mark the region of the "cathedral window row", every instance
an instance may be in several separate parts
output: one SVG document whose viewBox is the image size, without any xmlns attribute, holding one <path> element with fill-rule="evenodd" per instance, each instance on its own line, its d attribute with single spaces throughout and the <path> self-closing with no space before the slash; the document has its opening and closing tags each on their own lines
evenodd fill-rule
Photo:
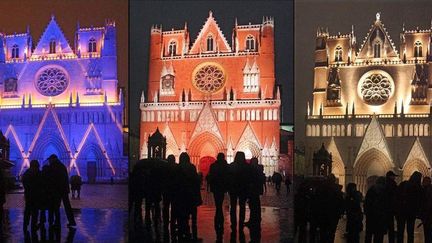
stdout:
<svg viewBox="0 0 432 243">
<path fill-rule="evenodd" d="M 348 136 L 363 137 L 365 133 L 367 128 L 367 124 L 355 124 L 354 128 L 355 128 L 353 135 L 352 132 L 352 125 L 348 124 L 347 126 L 343 125 L 323 125 L 322 127 L 319 125 L 307 125 L 306 130 L 306 136 L 311 137 L 341 137 Z M 430 136 L 430 128 L 429 124 L 404 124 L 406 125 L 398 124 L 397 126 L 392 124 L 386 124 L 381 126 L 385 137 L 404 137 Z"/>
<path fill-rule="evenodd" d="M 256 109 L 243 109 L 236 112 L 232 110 L 228 111 L 222 110 L 216 111 L 216 117 L 218 121 L 244 121 L 267 120 L 278 120 L 278 109 L 266 109 L 262 110 Z M 201 110 L 191 110 L 187 116 L 187 111 L 146 111 L 142 112 L 141 117 L 141 122 L 169 122 L 186 121 L 186 118 L 188 115 L 189 121 L 193 122 L 197 120 Z"/>
</svg>

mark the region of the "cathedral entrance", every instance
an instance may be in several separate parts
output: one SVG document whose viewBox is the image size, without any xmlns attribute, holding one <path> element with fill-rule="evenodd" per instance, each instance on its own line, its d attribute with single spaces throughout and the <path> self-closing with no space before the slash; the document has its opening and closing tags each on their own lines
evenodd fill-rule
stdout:
<svg viewBox="0 0 432 243">
<path fill-rule="evenodd" d="M 363 195 L 365 195 L 368 189 L 374 184 L 376 179 L 380 176 L 385 176 L 386 172 L 392 169 L 393 165 L 384 153 L 376 149 L 371 149 L 366 152 L 361 155 L 361 156 L 356 162 L 354 166 L 354 181 L 357 185 L 358 190 L 362 192 Z"/>
<path fill-rule="evenodd" d="M 200 159 L 198 168 L 199 172 L 201 172 L 203 174 L 203 178 L 205 178 L 209 172 L 211 164 L 212 164 L 217 160 L 214 157 L 210 156 L 205 156 Z"/>
<path fill-rule="evenodd" d="M 87 161 L 87 180 L 89 184 L 94 184 L 96 182 L 97 172 L 97 168 L 96 161 Z"/>
</svg>

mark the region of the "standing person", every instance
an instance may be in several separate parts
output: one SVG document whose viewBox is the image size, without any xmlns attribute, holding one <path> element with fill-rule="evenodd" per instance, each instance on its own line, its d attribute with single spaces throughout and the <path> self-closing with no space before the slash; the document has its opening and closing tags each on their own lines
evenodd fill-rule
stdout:
<svg viewBox="0 0 432 243">
<path fill-rule="evenodd" d="M 424 230 L 424 237 L 425 243 L 432 243 L 432 191 L 431 178 L 429 177 L 425 177 L 422 184 L 423 190 L 422 204 L 420 214 L 420 218 L 421 218 Z"/>
<path fill-rule="evenodd" d="M 190 163 L 190 156 L 184 152 L 180 154 L 178 169 L 177 171 L 178 189 L 177 193 L 178 213 L 178 235 L 179 241 L 189 241 L 187 240 L 198 241 L 197 233 L 197 208 L 202 202 L 200 192 L 201 180 L 198 174 L 194 165 Z M 189 218 L 193 219 L 192 220 L 192 233 L 191 235 L 189 224 Z"/>
<path fill-rule="evenodd" d="M 386 209 L 387 207 L 385 197 L 386 199 L 385 190 L 385 177 L 378 177 L 374 185 L 367 191 L 364 204 L 364 210 L 366 218 L 366 230 L 365 243 L 369 243 L 372 242 L 372 237 L 374 243 L 382 243 L 384 235 L 387 229 L 386 220 Z"/>
<path fill-rule="evenodd" d="M 167 165 L 164 171 L 165 175 L 164 176 L 164 184 L 162 196 L 163 198 L 163 218 L 164 234 L 169 237 L 168 229 L 170 229 L 172 239 L 175 239 L 176 222 L 175 209 L 175 205 L 174 207 L 173 202 L 175 195 L 176 186 L 176 182 L 174 179 L 176 175 L 176 171 L 177 165 L 175 160 L 175 156 L 171 154 L 167 158 Z M 169 212 L 171 207 L 171 213 Z"/>
<path fill-rule="evenodd" d="M 25 232 L 27 232 L 27 228 L 29 224 L 31 218 L 31 229 L 32 233 L 37 232 L 38 216 L 40 206 L 41 184 L 39 166 L 39 162 L 36 160 L 32 160 L 30 163 L 30 167 L 23 173 L 22 180 L 24 188 L 25 207 L 24 211 L 23 230 Z"/>
<path fill-rule="evenodd" d="M 313 203 L 315 203 L 315 208 L 319 207 L 320 211 L 316 217 L 317 223 L 320 230 L 320 236 L 321 242 L 325 243 L 329 243 L 334 242 L 335 234 L 338 222 L 340 218 L 343 213 L 343 205 L 344 203 L 342 191 L 341 192 L 342 187 L 336 183 L 336 177 L 332 174 L 330 174 L 325 181 L 324 181 L 317 187 L 316 191 L 315 200 Z"/>
<path fill-rule="evenodd" d="M 208 181 L 210 185 L 210 189 L 213 194 L 215 203 L 216 209 L 214 220 L 214 227 L 216 232 L 217 238 L 217 242 L 222 242 L 223 238 L 224 228 L 223 203 L 225 194 L 227 191 L 227 184 L 228 164 L 223 153 L 219 153 L 217 156 L 217 160 L 210 166 L 208 177 Z"/>
<path fill-rule="evenodd" d="M 395 235 L 394 226 L 396 211 L 396 198 L 397 184 L 395 180 L 397 176 L 393 171 L 389 171 L 386 173 L 385 190 L 385 198 L 387 207 L 386 208 L 386 225 L 387 229 L 386 230 L 388 234 L 388 242 L 390 243 L 394 243 L 395 241 Z"/>
<path fill-rule="evenodd" d="M 359 240 L 360 233 L 363 228 L 363 213 L 361 207 L 362 196 L 360 192 L 356 188 L 356 183 L 348 183 L 346 191 L 345 203 L 345 207 L 347 218 L 347 223 L 346 227 L 347 235 L 347 241 L 351 243 L 358 243 L 360 239 Z"/>
<path fill-rule="evenodd" d="M 287 196 L 290 192 L 290 186 L 292 183 L 290 179 L 289 175 L 286 175 L 285 182 L 285 184 L 287 188 Z"/>
<path fill-rule="evenodd" d="M 272 180 L 275 185 L 275 187 L 277 191 L 278 195 L 279 194 L 281 186 L 282 180 L 282 175 L 279 173 L 278 172 L 274 172 L 272 176 Z"/>
<path fill-rule="evenodd" d="M 71 205 L 69 199 L 69 191 L 70 193 L 69 184 L 69 178 L 68 174 L 67 169 L 61 162 L 55 154 L 52 154 L 48 159 L 50 164 L 53 182 L 57 184 L 55 184 L 55 192 L 57 196 L 63 204 L 66 214 L 68 221 L 68 227 L 72 227 L 76 226 L 76 224 L 73 213 Z M 60 206 L 58 203 L 56 206 Z"/>
<path fill-rule="evenodd" d="M 241 237 L 243 233 L 244 224 L 245 220 L 245 205 L 247 197 L 247 193 L 251 177 L 250 169 L 250 165 L 246 162 L 245 153 L 240 151 L 236 153 L 234 160 L 229 166 L 229 181 L 230 185 L 229 189 L 230 203 L 230 210 L 231 232 L 231 239 L 236 239 L 237 231 L 237 203 L 239 206 L 239 212 L 238 229 Z"/>
<path fill-rule="evenodd" d="M 52 213 L 53 203 L 51 203 L 55 200 L 52 198 L 53 191 L 52 190 L 52 186 L 49 181 L 50 181 L 49 174 L 49 166 L 50 165 L 46 164 L 42 166 L 41 174 L 40 172 L 41 178 L 41 189 L 40 202 L 41 200 L 40 207 L 40 226 L 44 228 L 46 220 L 46 214 L 47 210 L 51 211 Z M 49 225 L 51 225 L 54 223 L 51 221 L 49 221 Z"/>
<path fill-rule="evenodd" d="M 397 243 L 403 243 L 405 227 L 406 226 L 407 235 L 408 243 L 414 243 L 414 233 L 415 221 L 420 209 L 421 203 L 422 190 L 421 185 L 422 174 L 416 170 L 411 176 L 408 181 L 404 181 L 398 186 L 397 193 Z"/>
<path fill-rule="evenodd" d="M 251 177 L 249 191 L 248 196 L 249 200 L 250 216 L 249 223 L 246 225 L 250 228 L 251 242 L 260 242 L 261 234 L 261 210 L 260 197 L 263 193 L 263 182 L 265 182 L 265 175 L 263 172 L 263 167 L 258 164 L 258 159 L 255 157 L 250 160 L 251 170 Z"/>
<path fill-rule="evenodd" d="M 80 199 L 80 192 L 82 184 L 82 180 L 81 176 L 77 175 L 73 175 L 72 177 L 71 175 L 70 182 L 72 194 L 72 198 L 76 198 Z"/>
</svg>

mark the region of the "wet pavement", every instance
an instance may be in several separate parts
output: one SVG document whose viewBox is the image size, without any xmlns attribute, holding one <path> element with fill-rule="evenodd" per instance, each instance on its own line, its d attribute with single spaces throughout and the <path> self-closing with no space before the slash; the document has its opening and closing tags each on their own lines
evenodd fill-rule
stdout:
<svg viewBox="0 0 432 243">
<path fill-rule="evenodd" d="M 348 243 L 347 239 L 344 236 L 346 225 L 346 218 L 340 218 L 335 237 L 335 243 Z M 414 242 L 417 243 L 424 243 L 423 227 L 421 227 L 417 228 L 417 226 L 421 223 L 418 219 L 415 224 L 416 226 L 414 234 Z M 365 231 L 363 230 L 360 235 L 360 242 L 364 242 L 365 235 Z M 384 237 L 384 243 L 388 243 L 388 239 L 386 234 Z M 407 238 L 406 233 L 405 231 L 404 238 L 404 242 L 406 242 Z M 365 222 L 363 222 L 364 227 L 365 229 Z M 299 242 L 298 241 L 297 237 L 295 242 Z M 298 235 L 295 236 L 298 237 Z M 396 226 L 396 221 L 395 224 Z"/>
<path fill-rule="evenodd" d="M 24 202 L 22 193 L 8 194 L 5 206 L 5 219 L 3 227 L 3 237 L 1 242 L 47 242 L 40 240 L 45 238 L 46 240 L 57 239 L 55 242 L 127 242 L 128 231 L 127 208 L 128 189 L 127 185 L 92 185 L 84 184 L 81 193 L 81 199 L 71 199 L 71 202 L 77 224 L 76 230 L 69 230 L 66 225 L 67 221 L 63 208 L 61 208 L 61 222 L 62 226 L 59 231 L 46 229 L 46 231 L 39 230 L 37 236 L 25 236 L 22 228 L 23 222 L 23 216 Z"/>
<path fill-rule="evenodd" d="M 261 242 L 267 242 L 271 243 L 282 242 L 293 242 L 293 225 L 292 221 L 293 211 L 291 194 L 287 195 L 285 187 L 283 185 L 280 194 L 277 194 L 273 187 L 269 186 L 267 191 L 261 198 L 262 223 Z M 211 193 L 202 190 L 203 205 L 198 208 L 198 237 L 202 239 L 201 242 L 216 242 L 216 236 L 213 223 L 215 212 L 213 197 Z M 155 231 L 154 227 L 150 230 L 143 227 L 131 227 L 131 242 L 168 242 L 163 240 L 164 230 L 159 226 Z M 228 196 L 225 196 L 223 211 L 224 209 L 225 227 L 224 242 L 232 242 L 230 238 L 230 226 L 229 215 Z M 245 227 L 244 232 L 245 236 L 244 241 L 240 241 L 239 236 L 234 242 L 250 242 L 250 234 L 248 228 Z M 249 210 L 247 206 L 246 213 L 246 222 L 249 217 Z"/>
</svg>

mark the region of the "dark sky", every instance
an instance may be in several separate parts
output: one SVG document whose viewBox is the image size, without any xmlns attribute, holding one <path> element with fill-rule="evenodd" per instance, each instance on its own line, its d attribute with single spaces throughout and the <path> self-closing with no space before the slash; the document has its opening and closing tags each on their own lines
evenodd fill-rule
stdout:
<svg viewBox="0 0 432 243">
<path fill-rule="evenodd" d="M 54 1 L 42 0 L 21 1 L 13 0 L 4 0 L 0 2 L 0 31 L 10 34 L 17 33 L 24 33 L 28 24 L 30 27 L 30 32 L 32 36 L 35 47 L 49 22 L 52 14 L 54 14 L 57 22 L 60 26 L 68 41 L 71 48 L 74 48 L 74 35 L 78 20 L 81 27 L 100 26 L 104 26 L 106 19 L 115 20 L 117 29 L 118 78 L 120 87 L 127 87 L 128 79 L 128 0 L 76 0 L 72 1 L 66 0 L 58 0 Z"/>
<path fill-rule="evenodd" d="M 239 24 L 248 24 L 249 22 L 257 24 L 262 23 L 262 16 L 273 16 L 275 21 L 275 43 L 276 83 L 284 85 L 282 94 L 284 106 L 283 115 L 283 122 L 293 123 L 293 81 L 292 77 L 293 65 L 292 59 L 293 41 L 293 3 L 289 1 L 194 1 L 130 1 L 130 8 L 130 91 L 130 128 L 132 156 L 139 151 L 137 145 L 139 138 L 139 104 L 141 91 L 147 88 L 146 83 L 148 79 L 148 48 L 151 25 L 162 24 L 164 30 L 177 29 L 183 29 L 186 20 L 190 33 L 191 42 L 195 40 L 198 33 L 208 16 L 209 10 L 213 10 L 213 15 L 231 46 L 231 36 L 236 16 Z"/>
<path fill-rule="evenodd" d="M 328 27 L 331 35 L 336 35 L 339 31 L 342 34 L 348 34 L 351 29 L 351 25 L 354 25 L 357 42 L 361 44 L 371 26 L 375 20 L 375 16 L 377 12 L 381 12 L 381 20 L 389 33 L 397 48 L 399 48 L 399 36 L 404 22 L 406 29 L 414 29 L 418 26 L 422 29 L 429 29 L 431 24 L 432 12 L 432 1 L 403 1 L 399 0 L 375 1 L 339 1 L 334 0 L 328 1 L 318 1 L 304 0 L 295 2 L 295 116 L 295 136 L 296 146 L 303 146 L 305 127 L 304 123 L 306 112 L 307 101 L 312 102 L 314 56 L 315 40 L 317 27 Z"/>
</svg>

